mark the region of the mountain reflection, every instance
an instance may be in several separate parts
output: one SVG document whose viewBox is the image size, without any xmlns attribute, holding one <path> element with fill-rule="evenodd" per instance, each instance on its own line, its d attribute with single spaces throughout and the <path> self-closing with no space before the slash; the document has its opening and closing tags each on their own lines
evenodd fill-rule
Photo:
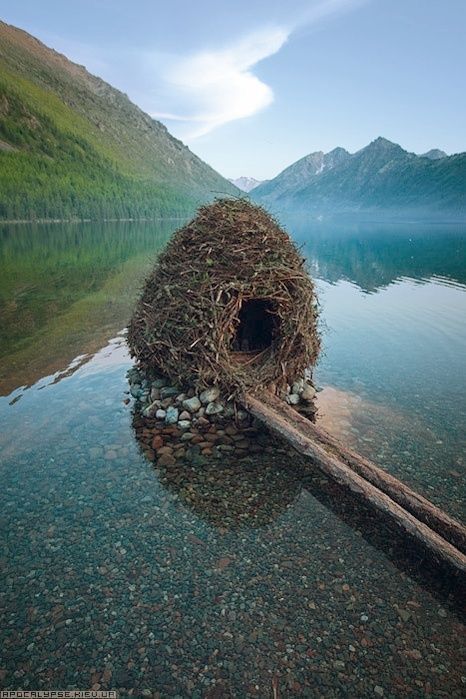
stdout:
<svg viewBox="0 0 466 699">
<path fill-rule="evenodd" d="M 144 277 L 171 234 L 182 222 L 178 220 L 165 221 L 68 223 L 0 225 L 0 359 L 0 394 L 7 394 L 19 385 L 31 385 L 43 376 L 53 374 L 68 366 L 77 355 L 93 354 L 126 325 Z"/>
<path fill-rule="evenodd" d="M 295 219 L 288 218 L 284 222 L 298 244 L 308 261 L 311 273 L 314 277 L 333 283 L 343 280 L 350 281 L 367 293 L 372 293 L 393 283 L 402 278 L 407 278 L 420 282 L 436 277 L 461 284 L 466 284 L 466 248 L 464 244 L 466 227 L 454 225 L 392 224 L 320 223 L 299 218 Z"/>
</svg>

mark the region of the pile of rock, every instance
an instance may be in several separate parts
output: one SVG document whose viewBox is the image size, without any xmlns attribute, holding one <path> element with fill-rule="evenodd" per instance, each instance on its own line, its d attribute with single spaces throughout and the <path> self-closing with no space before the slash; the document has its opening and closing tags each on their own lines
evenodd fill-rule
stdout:
<svg viewBox="0 0 466 699">
<path fill-rule="evenodd" d="M 304 378 L 294 382 L 291 387 L 287 385 L 287 392 L 282 396 L 288 404 L 293 406 L 301 413 L 306 415 L 312 419 L 314 417 L 316 410 L 314 403 L 316 392 L 316 390 L 310 381 Z"/>
<path fill-rule="evenodd" d="M 239 458 L 262 451 L 269 443 L 269 433 L 253 420 L 250 414 L 235 403 L 222 397 L 218 388 L 214 386 L 198 392 L 192 387 L 184 391 L 178 386 L 173 385 L 164 377 L 146 377 L 136 368 L 132 368 L 128 373 L 131 394 L 136 402 L 136 411 L 140 417 L 137 427 L 148 458 L 156 458 L 159 466 L 170 466 L 183 459 L 201 463 L 208 458 L 220 458 L 228 454 Z M 309 382 L 303 379 L 294 383 L 283 395 L 284 400 L 312 419 L 315 411 L 314 402 L 315 390 Z"/>
</svg>

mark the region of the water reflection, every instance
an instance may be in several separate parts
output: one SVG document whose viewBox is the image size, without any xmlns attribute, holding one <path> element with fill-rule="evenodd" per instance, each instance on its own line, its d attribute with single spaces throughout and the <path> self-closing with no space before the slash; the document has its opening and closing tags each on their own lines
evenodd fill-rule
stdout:
<svg viewBox="0 0 466 699">
<path fill-rule="evenodd" d="M 290 458 L 290 451 L 281 444 L 275 443 L 275 451 L 269 446 L 269 453 L 244 457 L 239 459 L 223 454 L 220 459 L 198 457 L 191 459 L 180 460 L 173 466 L 157 468 L 157 474 L 161 484 L 171 492 L 176 494 L 182 503 L 199 517 L 214 526 L 226 531 L 234 530 L 239 528 L 262 527 L 274 521 L 290 507 L 300 493 L 301 483 L 298 474 L 287 468 Z M 155 459 L 150 444 L 157 431 L 151 430 L 147 420 L 142 419 L 136 411 L 133 416 L 133 429 L 142 451 L 151 463 Z M 270 445 L 274 440 L 263 430 L 255 438 L 257 444 Z M 291 451 L 291 461 L 295 455 Z"/>
<path fill-rule="evenodd" d="M 22 384 L 31 385 L 42 376 L 53 373 L 69 363 L 76 355 L 95 352 L 126 324 L 144 276 L 152 265 L 156 256 L 180 221 L 145 222 L 0 225 L 0 360 L 0 394 L 5 394 Z"/>
<path fill-rule="evenodd" d="M 285 224 L 297 242 L 301 244 L 303 251 L 309 262 L 311 274 L 332 284 L 344 280 L 352 282 L 366 293 L 373 293 L 403 278 L 423 282 L 435 277 L 439 283 L 466 284 L 466 253 L 464 225 L 425 225 L 417 223 L 409 224 L 372 224 L 338 223 L 326 224 L 306 221 L 301 218 L 290 218 L 285 220 Z"/>
</svg>

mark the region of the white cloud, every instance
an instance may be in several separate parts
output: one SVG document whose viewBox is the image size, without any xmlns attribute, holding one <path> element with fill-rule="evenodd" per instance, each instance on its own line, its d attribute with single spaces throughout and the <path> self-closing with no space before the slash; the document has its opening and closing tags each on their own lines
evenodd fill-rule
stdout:
<svg viewBox="0 0 466 699">
<path fill-rule="evenodd" d="M 309 5 L 301 14 L 299 14 L 293 23 L 293 30 L 299 27 L 312 25 L 324 18 L 350 10 L 353 10 L 369 1 L 370 0 L 320 0 Z"/>
<path fill-rule="evenodd" d="M 277 53 L 284 45 L 292 33 L 300 27 L 312 25 L 324 18 L 355 7 L 367 0 L 316 0 L 300 16 L 289 22 L 289 26 L 270 26 L 247 35 L 221 49 L 199 52 L 189 56 L 163 60 L 164 67 L 162 77 L 167 89 L 164 101 L 182 106 L 162 111 L 152 112 L 152 117 L 166 121 L 184 122 L 184 126 L 176 128 L 177 135 L 185 141 L 196 139 L 229 122 L 253 115 L 271 105 L 275 97 L 272 88 L 261 80 L 251 71 L 259 62 Z"/>
<path fill-rule="evenodd" d="M 183 137 L 188 140 L 199 137 L 228 122 L 253 115 L 273 102 L 273 90 L 250 71 L 260 61 L 276 53 L 286 41 L 290 31 L 283 28 L 275 27 L 255 32 L 220 50 L 206 51 L 183 58 L 176 59 L 170 67 L 164 77 L 171 87 L 188 107 L 184 115 L 170 112 L 158 112 L 152 115 L 160 119 L 187 122 L 191 124 L 189 131 Z"/>
</svg>

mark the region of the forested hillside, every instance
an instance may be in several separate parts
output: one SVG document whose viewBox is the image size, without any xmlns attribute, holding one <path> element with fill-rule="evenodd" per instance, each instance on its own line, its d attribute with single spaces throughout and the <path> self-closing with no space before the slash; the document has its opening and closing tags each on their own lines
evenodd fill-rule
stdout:
<svg viewBox="0 0 466 699">
<path fill-rule="evenodd" d="M 84 218 L 148 218 L 189 214 L 202 202 L 211 199 L 218 193 L 234 193 L 238 190 L 169 134 L 165 127 L 140 110 L 125 95 L 19 29 L 0 23 L 0 219 Z"/>
</svg>

